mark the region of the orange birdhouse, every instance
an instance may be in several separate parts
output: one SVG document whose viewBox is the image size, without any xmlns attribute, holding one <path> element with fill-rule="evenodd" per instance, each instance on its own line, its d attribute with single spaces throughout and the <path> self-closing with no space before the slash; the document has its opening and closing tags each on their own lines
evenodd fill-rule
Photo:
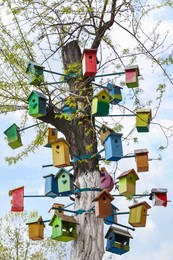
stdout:
<svg viewBox="0 0 173 260">
<path fill-rule="evenodd" d="M 26 224 L 28 225 L 29 229 L 29 238 L 33 240 L 39 240 L 44 239 L 44 227 L 45 227 L 42 217 L 36 216 L 38 217 L 31 217 Z"/>
<path fill-rule="evenodd" d="M 59 138 L 53 143 L 52 144 L 52 149 L 53 165 L 58 168 L 64 167 L 70 165 L 70 161 L 69 146 L 70 146 L 67 141 L 63 138 Z"/>
<path fill-rule="evenodd" d="M 108 136 L 115 131 L 112 130 L 112 129 L 105 125 L 102 125 L 102 126 L 98 133 L 99 133 L 101 142 L 103 146 L 103 143 Z"/>
<path fill-rule="evenodd" d="M 135 155 L 135 157 L 137 168 L 137 172 L 145 172 L 149 170 L 148 155 L 148 150 L 146 149 L 138 149 L 134 151 Z"/>
<path fill-rule="evenodd" d="M 82 73 L 84 77 L 91 77 L 95 76 L 95 75 L 97 72 L 97 59 L 96 57 L 97 49 L 84 49 L 84 51 L 82 57 Z"/>
<path fill-rule="evenodd" d="M 146 224 L 147 212 L 148 209 L 151 208 L 149 204 L 145 202 L 140 202 L 142 203 L 135 204 L 129 207 L 130 211 L 129 218 L 129 224 L 130 224 L 134 227 L 145 227 Z"/>
<path fill-rule="evenodd" d="M 95 201 L 95 213 L 96 217 L 103 218 L 109 217 L 111 214 L 111 201 L 114 200 L 114 197 L 105 189 L 101 191 L 98 195 L 93 201 Z"/>
<path fill-rule="evenodd" d="M 20 187 L 19 187 L 9 191 L 9 196 L 12 196 L 11 205 L 12 203 L 11 211 L 14 212 L 22 212 L 24 209 L 24 186 Z"/>
<path fill-rule="evenodd" d="M 54 128 L 48 128 L 47 132 L 45 136 L 44 143 L 44 147 L 48 147 L 51 148 L 51 144 L 56 141 L 56 140 L 58 137 L 58 131 Z"/>
</svg>

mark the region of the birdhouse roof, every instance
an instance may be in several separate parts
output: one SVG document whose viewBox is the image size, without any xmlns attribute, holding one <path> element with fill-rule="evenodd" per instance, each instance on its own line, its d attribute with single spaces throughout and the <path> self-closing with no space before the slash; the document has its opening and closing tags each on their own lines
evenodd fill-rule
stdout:
<svg viewBox="0 0 173 260">
<path fill-rule="evenodd" d="M 71 145 L 62 137 L 60 138 L 58 138 L 54 141 L 50 143 L 53 144 L 60 142 L 64 142 L 69 146 Z"/>
<path fill-rule="evenodd" d="M 134 208 L 139 206 L 143 206 L 147 208 L 148 209 L 152 207 L 146 202 L 144 201 L 130 206 L 129 205 L 129 209 Z"/>
<path fill-rule="evenodd" d="M 148 113 L 150 117 L 151 120 L 152 118 L 152 110 L 149 108 L 138 108 L 136 111 L 136 113 Z"/>
<path fill-rule="evenodd" d="M 169 191 L 165 188 L 153 188 L 151 191 L 151 193 L 166 193 Z"/>
<path fill-rule="evenodd" d="M 111 203 L 111 208 L 116 209 L 118 212 L 119 210 L 116 206 Z"/>
<path fill-rule="evenodd" d="M 24 189 L 24 186 L 20 186 L 20 187 L 13 189 L 9 191 L 9 196 L 12 196 L 12 193 L 17 190 Z"/>
<path fill-rule="evenodd" d="M 29 61 L 26 71 L 27 72 L 28 72 L 31 65 L 34 65 L 34 67 L 42 68 L 46 68 L 40 64 L 37 63 L 32 61 Z"/>
<path fill-rule="evenodd" d="M 97 93 L 94 97 L 97 97 L 103 94 L 105 94 L 111 101 L 112 98 L 108 91 L 104 89 L 103 89 Z"/>
<path fill-rule="evenodd" d="M 107 130 L 111 132 L 110 133 L 114 132 L 114 130 L 113 130 L 107 126 L 106 125 L 102 125 L 102 126 L 98 132 L 100 135 L 101 131 L 103 131 L 104 128 L 105 130 L 106 132 Z"/>
<path fill-rule="evenodd" d="M 85 49 L 83 50 L 82 59 L 84 55 L 84 54 L 89 53 L 97 53 L 97 49 Z"/>
<path fill-rule="evenodd" d="M 41 216 L 35 216 L 37 217 L 33 217 L 29 218 L 29 219 L 26 224 L 31 224 L 39 222 L 43 222 L 41 224 L 45 223 L 43 221 L 43 220 Z"/>
<path fill-rule="evenodd" d="M 125 66 L 125 71 L 136 69 L 137 69 L 138 77 L 140 74 L 138 65 L 128 65 L 130 66 Z"/>
<path fill-rule="evenodd" d="M 104 144 L 109 137 L 114 136 L 118 137 L 119 136 L 120 137 L 124 134 L 120 133 L 113 132 L 107 136 L 103 143 Z"/>
<path fill-rule="evenodd" d="M 52 176 L 56 176 L 53 174 L 47 174 L 49 175 L 44 175 L 43 178 L 46 178 Z"/>
<path fill-rule="evenodd" d="M 114 198 L 106 189 L 104 189 L 97 195 L 99 196 L 95 197 L 96 198 L 92 200 L 95 201 L 96 201 L 100 199 L 103 195 L 108 197 L 111 201 L 115 199 Z"/>
<path fill-rule="evenodd" d="M 125 177 L 129 175 L 133 174 L 133 177 L 134 175 L 137 181 L 139 178 L 135 170 L 133 169 L 129 169 L 131 170 L 128 170 L 124 172 L 117 177 L 117 179 L 119 179 L 123 177 Z"/>
<path fill-rule="evenodd" d="M 112 89 L 112 87 L 115 88 L 124 89 L 121 87 L 111 83 L 107 83 L 107 86 L 105 86 L 109 89 Z M 110 87 L 109 88 L 109 86 L 110 86 Z"/>
<path fill-rule="evenodd" d="M 33 94 L 34 95 L 35 95 L 41 98 L 46 100 L 47 98 L 41 93 L 35 90 L 33 90 L 29 95 L 27 99 L 28 102 L 29 100 Z"/>
<path fill-rule="evenodd" d="M 12 124 L 9 128 L 4 131 L 4 134 L 7 135 L 7 132 L 14 127 L 15 128 L 18 130 L 21 129 L 15 124 L 16 123 Z"/>
<path fill-rule="evenodd" d="M 65 214 L 59 213 L 55 213 L 49 224 L 49 225 L 53 225 L 52 224 L 55 218 L 59 218 L 63 221 L 72 223 L 77 224 L 79 224 L 73 216 L 63 215 Z"/>
<path fill-rule="evenodd" d="M 64 208 L 64 204 L 54 203 L 50 209 L 49 209 L 48 213 L 50 213 L 50 211 L 54 209 L 55 210 L 54 208 L 57 208 L 58 211 L 58 208 L 61 208 L 59 207 Z"/>
<path fill-rule="evenodd" d="M 112 232 L 116 234 L 120 235 L 124 237 L 133 238 L 129 232 L 125 230 L 124 230 L 111 226 L 107 232 L 105 236 L 105 238 L 108 238 L 109 234 Z"/>
<path fill-rule="evenodd" d="M 144 154 L 148 154 L 148 150 L 146 149 L 136 149 L 138 150 L 134 150 L 135 155 Z"/>
<path fill-rule="evenodd" d="M 63 172 L 67 173 L 71 179 L 72 177 L 73 179 L 73 175 L 68 171 L 64 168 L 61 168 L 56 174 L 54 178 L 56 181 L 58 179 L 59 175 Z"/>
</svg>

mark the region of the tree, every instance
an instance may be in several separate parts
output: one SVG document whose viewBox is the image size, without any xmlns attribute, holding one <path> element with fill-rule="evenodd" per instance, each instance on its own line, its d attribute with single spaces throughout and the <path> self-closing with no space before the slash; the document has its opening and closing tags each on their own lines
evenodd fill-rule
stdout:
<svg viewBox="0 0 173 260">
<path fill-rule="evenodd" d="M 15 213 L 10 211 L 3 219 L 0 219 L 0 228 L 1 226 L 0 235 L 1 244 L 0 251 L 0 258 L 2 259 L 17 259 L 15 260 L 22 259 L 39 259 L 56 259 L 54 258 L 63 259 L 66 257 L 66 251 L 63 244 L 60 242 L 55 241 L 50 239 L 50 237 L 46 237 L 45 239 L 38 242 L 33 241 L 29 239 L 28 234 L 28 227 L 26 223 L 28 219 L 31 214 L 36 216 L 38 213 L 33 211 L 30 215 L 26 212 Z"/>
<path fill-rule="evenodd" d="M 61 84 L 50 85 L 51 80 L 57 81 L 53 74 L 48 78 L 44 85 L 35 86 L 35 89 L 41 91 L 47 98 L 48 103 L 46 116 L 39 118 L 47 124 L 38 126 L 35 140 L 23 151 L 16 156 L 5 159 L 11 164 L 18 161 L 41 144 L 48 122 L 63 134 L 70 145 L 70 152 L 72 156 L 96 155 L 98 151 L 97 138 L 97 122 L 91 115 L 91 104 L 94 93 L 94 88 L 92 84 L 93 78 L 81 76 L 81 65 L 82 48 L 88 48 L 97 49 L 98 69 L 100 73 L 106 71 L 108 67 L 113 71 L 117 69 L 124 69 L 125 63 L 131 64 L 142 54 L 152 61 L 153 66 L 158 66 L 169 84 L 173 80 L 167 71 L 166 66 L 173 62 L 171 50 L 166 58 L 163 54 L 172 46 L 163 46 L 167 35 L 158 34 L 159 23 L 147 34 L 142 27 L 142 19 L 152 11 L 166 6 L 172 6 L 171 1 L 159 1 L 155 4 L 150 4 L 150 1 L 119 1 L 115 0 L 109 1 L 46 1 L 33 2 L 29 0 L 15 2 L 11 1 L 3 1 L 1 9 L 7 13 L 7 18 L 5 22 L 1 21 L 1 32 L 0 36 L 1 48 L 1 71 L 0 90 L 1 101 L 0 108 L 2 113 L 17 111 L 22 111 L 21 129 L 27 124 L 28 117 L 27 112 L 27 98 L 32 88 L 28 83 L 28 79 L 25 72 L 28 60 L 37 61 L 51 69 L 61 60 L 65 74 L 72 75 L 65 83 Z M 82 214 L 77 216 L 79 223 L 78 238 L 73 242 L 71 259 L 101 259 L 104 253 L 103 238 L 103 220 L 95 217 L 94 212 L 89 214 Z M 96 156 L 92 156 L 88 159 L 80 160 L 73 164 L 75 183 L 76 187 L 100 187 L 99 161 Z M 121 49 L 122 46 L 114 45 L 110 36 L 113 29 L 115 33 L 117 28 L 125 32 L 136 42 L 134 46 Z M 75 210 L 82 209 L 91 209 L 92 201 L 98 193 L 93 191 L 86 195 L 83 191 L 80 196 L 75 198 Z M 67 96 L 71 96 L 68 100 L 70 106 L 76 105 L 77 111 L 69 121 L 61 115 L 61 108 Z M 159 108 L 167 85 L 162 81 L 156 89 L 157 102 L 154 118 Z M 140 89 L 129 92 L 134 102 L 134 110 L 144 105 L 140 99 Z M 125 140 L 134 139 L 131 132 Z M 122 127 L 117 122 L 114 127 L 118 130 Z M 152 103 L 148 99 L 146 103 Z M 103 78 L 100 84 L 104 83 Z M 121 108 L 125 108 L 125 104 Z"/>
</svg>

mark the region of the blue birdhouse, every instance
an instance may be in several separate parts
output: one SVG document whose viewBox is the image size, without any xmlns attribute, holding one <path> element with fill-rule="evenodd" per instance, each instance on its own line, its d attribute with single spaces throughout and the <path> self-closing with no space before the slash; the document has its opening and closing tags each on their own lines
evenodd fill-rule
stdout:
<svg viewBox="0 0 173 260">
<path fill-rule="evenodd" d="M 107 86 L 108 91 L 112 98 L 110 103 L 115 105 L 122 101 L 122 97 L 121 90 L 122 88 L 111 83 L 108 83 Z"/>
<path fill-rule="evenodd" d="M 121 133 L 111 133 L 105 140 L 103 144 L 105 149 L 105 159 L 108 161 L 117 161 L 121 159 L 123 155 L 122 147 L 122 143 L 121 139 L 122 135 Z"/>
<path fill-rule="evenodd" d="M 32 91 L 29 96 L 27 100 L 29 104 L 29 115 L 33 117 L 38 118 L 46 115 L 46 97 L 41 93 L 37 91 Z"/>
<path fill-rule="evenodd" d="M 37 86 L 41 84 L 43 81 L 44 83 L 44 77 L 43 72 L 44 66 L 41 65 L 37 63 L 30 61 L 27 68 L 26 73 L 28 74 L 29 78 L 29 84 L 32 85 Z"/>
<path fill-rule="evenodd" d="M 105 237 L 107 239 L 106 250 L 106 251 L 120 255 L 121 255 L 129 251 L 130 249 L 130 245 L 129 247 L 130 242 L 130 238 L 133 238 L 129 232 L 115 227 L 111 226 L 108 231 Z"/>
<path fill-rule="evenodd" d="M 58 196 L 58 187 L 57 182 L 54 177 L 54 174 L 50 174 L 42 177 L 45 178 L 45 195 L 48 196 L 52 197 L 53 198 L 57 196 Z"/>
<path fill-rule="evenodd" d="M 70 172 L 63 168 L 61 168 L 57 173 L 55 176 L 55 180 L 57 181 L 58 187 L 58 191 L 60 195 L 64 196 L 68 196 L 72 194 L 74 189 L 73 180 L 73 175 L 69 173 Z"/>
<path fill-rule="evenodd" d="M 112 204 L 111 205 L 111 215 L 108 217 L 104 219 L 104 223 L 107 225 L 112 225 L 113 223 L 117 223 L 117 217 L 116 213 L 119 209 L 115 206 Z"/>
</svg>

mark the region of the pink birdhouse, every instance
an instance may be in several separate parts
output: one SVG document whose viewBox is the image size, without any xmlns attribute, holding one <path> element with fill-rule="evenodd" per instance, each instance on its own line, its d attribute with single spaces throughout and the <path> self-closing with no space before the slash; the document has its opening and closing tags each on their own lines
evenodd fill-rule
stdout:
<svg viewBox="0 0 173 260">
<path fill-rule="evenodd" d="M 106 171 L 105 167 L 102 167 L 101 170 L 101 188 L 104 189 L 105 189 L 110 192 L 114 187 L 114 182 L 112 176 Z"/>
<path fill-rule="evenodd" d="M 151 197 L 153 204 L 153 206 L 162 206 L 166 207 L 167 205 L 168 200 L 167 197 L 167 189 L 162 189 L 158 188 L 160 189 L 153 188 L 151 191 L 152 195 L 151 193 Z"/>
<path fill-rule="evenodd" d="M 11 205 L 12 203 L 11 211 L 14 212 L 22 212 L 24 209 L 24 186 L 20 187 L 19 187 L 15 189 L 9 191 L 9 196 L 12 196 Z"/>
</svg>

